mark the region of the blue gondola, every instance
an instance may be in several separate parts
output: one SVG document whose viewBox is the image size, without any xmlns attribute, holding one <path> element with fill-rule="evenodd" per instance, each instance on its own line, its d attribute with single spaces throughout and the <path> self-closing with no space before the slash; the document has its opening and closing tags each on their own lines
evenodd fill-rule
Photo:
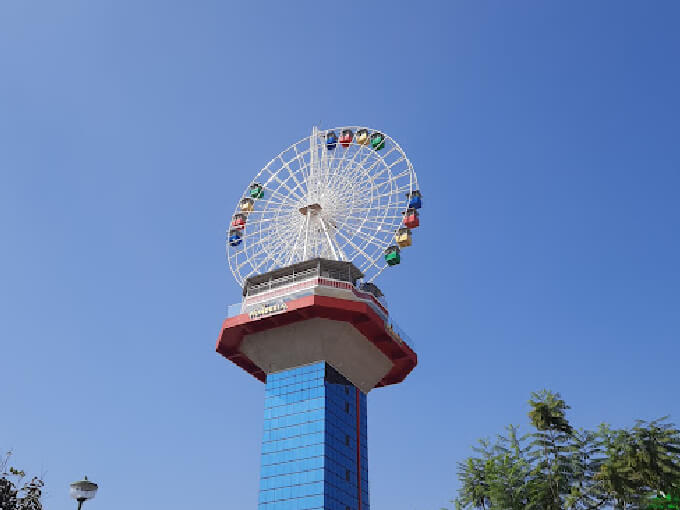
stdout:
<svg viewBox="0 0 680 510">
<path fill-rule="evenodd" d="M 338 138 L 335 132 L 331 131 L 326 134 L 326 146 L 328 150 L 333 150 L 337 147 Z"/>
<path fill-rule="evenodd" d="M 420 209 L 422 206 L 422 196 L 418 189 L 414 191 L 406 194 L 406 195 L 409 200 L 409 208 L 416 209 Z"/>
<path fill-rule="evenodd" d="M 229 245 L 233 247 L 239 246 L 242 242 L 242 231 L 240 230 L 230 230 L 229 232 L 228 241 Z"/>
</svg>

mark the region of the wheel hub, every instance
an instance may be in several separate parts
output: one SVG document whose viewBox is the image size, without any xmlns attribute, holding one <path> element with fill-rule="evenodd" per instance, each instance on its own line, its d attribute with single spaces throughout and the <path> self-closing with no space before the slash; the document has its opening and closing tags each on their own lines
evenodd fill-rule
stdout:
<svg viewBox="0 0 680 510">
<path fill-rule="evenodd" d="M 299 209 L 299 212 L 303 215 L 307 215 L 308 211 L 313 214 L 313 213 L 317 213 L 322 209 L 321 205 L 317 203 L 313 203 Z"/>
</svg>

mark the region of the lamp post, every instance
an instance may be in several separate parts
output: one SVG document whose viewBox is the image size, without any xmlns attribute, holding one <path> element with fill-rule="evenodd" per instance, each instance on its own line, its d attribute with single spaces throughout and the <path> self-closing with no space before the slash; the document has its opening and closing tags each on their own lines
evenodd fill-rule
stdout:
<svg viewBox="0 0 680 510">
<path fill-rule="evenodd" d="M 70 494 L 78 503 L 78 510 L 80 510 L 84 501 L 94 498 L 98 488 L 97 484 L 88 480 L 86 475 L 83 480 L 77 481 L 70 484 Z"/>
</svg>

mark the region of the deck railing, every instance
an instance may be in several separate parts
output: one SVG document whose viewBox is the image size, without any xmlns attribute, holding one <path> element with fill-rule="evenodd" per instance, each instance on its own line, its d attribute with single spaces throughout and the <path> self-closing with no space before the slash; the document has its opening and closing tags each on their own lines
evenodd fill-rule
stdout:
<svg viewBox="0 0 680 510">
<path fill-rule="evenodd" d="M 287 285 L 291 283 L 305 280 L 317 275 L 318 273 L 317 268 L 311 268 L 306 270 L 281 277 L 248 287 L 246 296 L 253 296 Z"/>
<path fill-rule="evenodd" d="M 395 340 L 406 344 L 414 350 L 414 342 L 397 323 L 388 314 L 385 300 L 375 296 L 371 293 L 357 289 L 352 283 L 346 281 L 323 277 L 319 277 L 315 269 L 290 275 L 258 285 L 257 287 L 267 287 L 267 292 L 258 288 L 256 292 L 252 294 L 249 292 L 242 302 L 232 304 L 227 306 L 227 318 L 252 311 L 258 305 L 282 302 L 292 299 L 296 299 L 312 293 L 313 287 L 320 285 L 351 290 L 359 297 L 367 300 L 372 307 L 385 322 L 386 328 Z"/>
<path fill-rule="evenodd" d="M 319 285 L 337 288 L 343 288 L 351 291 L 370 302 L 381 316 L 387 316 L 387 301 L 383 298 L 378 298 L 370 292 L 359 289 L 350 282 L 331 278 L 324 276 L 318 276 L 313 270 L 302 277 L 302 273 L 298 273 L 294 275 L 290 275 L 280 279 L 272 281 L 271 290 L 266 292 L 260 291 L 253 294 L 248 294 L 243 301 L 242 311 L 245 312 L 247 308 L 259 303 L 267 302 L 282 296 L 287 296 L 294 293 L 296 297 L 301 297 L 300 291 Z"/>
</svg>

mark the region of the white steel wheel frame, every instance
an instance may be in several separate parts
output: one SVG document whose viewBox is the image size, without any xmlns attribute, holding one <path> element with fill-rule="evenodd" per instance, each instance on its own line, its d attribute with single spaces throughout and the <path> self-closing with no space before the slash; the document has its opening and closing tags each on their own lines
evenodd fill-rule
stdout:
<svg viewBox="0 0 680 510">
<path fill-rule="evenodd" d="M 232 246 L 227 242 L 227 256 L 230 268 L 237 282 L 242 286 L 246 278 L 316 257 L 353 262 L 364 274 L 366 281 L 372 281 L 387 265 L 384 260 L 384 250 L 395 243 L 395 233 L 403 223 L 403 213 L 408 207 L 408 194 L 418 189 L 417 177 L 411 163 L 399 145 L 384 133 L 384 148 L 376 151 L 369 142 L 364 146 L 356 142 L 356 132 L 365 128 L 370 136 L 378 130 L 357 126 L 346 126 L 327 130 L 313 129 L 312 135 L 293 144 L 270 161 L 248 184 L 242 198 L 250 197 L 249 187 L 252 182 L 262 184 L 264 196 L 254 200 L 253 210 L 247 213 L 239 246 Z M 326 136 L 331 130 L 339 137 L 344 129 L 352 129 L 354 138 L 347 149 L 338 142 L 333 150 L 327 149 Z M 244 214 L 239 199 L 234 214 Z"/>
</svg>

